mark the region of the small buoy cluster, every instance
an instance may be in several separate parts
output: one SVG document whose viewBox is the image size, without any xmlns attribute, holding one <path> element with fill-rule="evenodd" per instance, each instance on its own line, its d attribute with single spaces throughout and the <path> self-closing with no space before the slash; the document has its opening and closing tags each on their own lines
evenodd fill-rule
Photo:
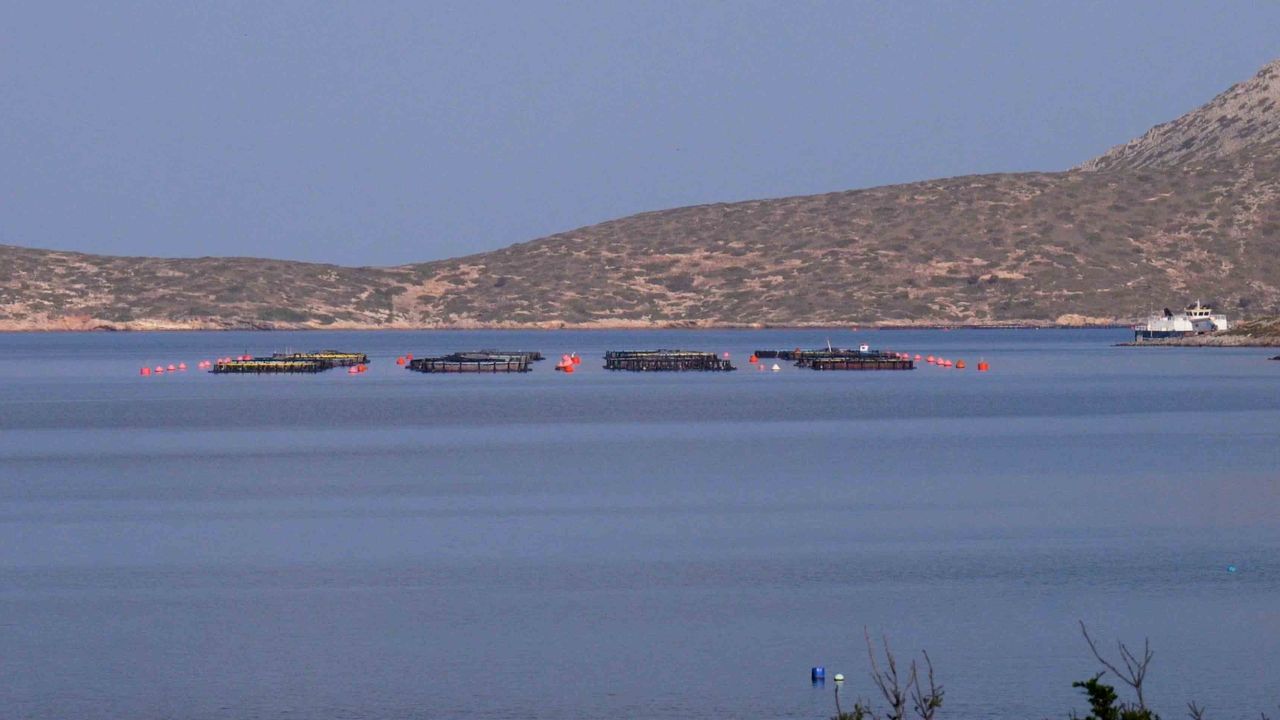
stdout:
<svg viewBox="0 0 1280 720">
<path fill-rule="evenodd" d="M 185 362 L 156 365 L 154 368 L 147 366 L 142 367 L 139 372 L 140 376 L 146 377 L 163 375 L 169 373 L 185 372 L 189 368 Z M 196 367 L 203 368 L 208 361 L 201 361 Z"/>
<path fill-rule="evenodd" d="M 407 353 L 404 355 L 396 357 L 396 364 L 399 366 L 405 366 L 413 360 L 414 358 L 413 354 Z"/>
<path fill-rule="evenodd" d="M 575 372 L 575 367 L 581 364 L 581 358 L 575 353 L 562 355 L 560 360 L 555 367 L 555 370 L 561 372 L 568 374 Z"/>
<path fill-rule="evenodd" d="M 826 670 L 824 666 L 815 666 L 811 668 L 811 682 L 816 686 L 824 685 L 826 677 Z M 843 683 L 845 679 L 843 674 L 839 673 L 834 673 L 833 680 L 838 684 Z"/>
<path fill-rule="evenodd" d="M 764 372 L 764 371 L 779 372 L 782 370 L 781 366 L 775 362 L 771 366 L 761 361 L 757 354 L 754 353 L 748 357 L 748 363 L 753 366 L 759 371 Z M 724 353 L 725 360 L 729 358 L 729 352 Z"/>
<path fill-rule="evenodd" d="M 962 359 L 955 360 L 929 355 L 923 359 L 925 363 L 937 367 L 949 369 L 962 370 L 967 367 L 966 362 Z M 987 372 L 991 369 L 989 363 L 981 358 L 976 367 L 978 372 Z M 921 360 L 920 355 L 916 355 L 914 359 Z"/>
<path fill-rule="evenodd" d="M 347 371 L 349 375 L 356 375 L 365 373 L 369 367 L 365 364 L 361 363 L 354 365 L 348 366 L 348 371 Z"/>
</svg>

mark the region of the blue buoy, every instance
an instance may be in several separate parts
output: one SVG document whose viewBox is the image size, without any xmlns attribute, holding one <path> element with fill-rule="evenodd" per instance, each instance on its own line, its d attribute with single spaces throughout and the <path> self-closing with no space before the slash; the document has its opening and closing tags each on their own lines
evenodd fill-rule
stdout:
<svg viewBox="0 0 1280 720">
<path fill-rule="evenodd" d="M 816 666 L 811 668 L 811 680 L 816 682 L 825 680 L 825 666 Z"/>
<path fill-rule="evenodd" d="M 1229 573 L 1233 573 L 1237 572 L 1237 567 L 1234 565 L 1228 565 L 1226 569 Z"/>
</svg>

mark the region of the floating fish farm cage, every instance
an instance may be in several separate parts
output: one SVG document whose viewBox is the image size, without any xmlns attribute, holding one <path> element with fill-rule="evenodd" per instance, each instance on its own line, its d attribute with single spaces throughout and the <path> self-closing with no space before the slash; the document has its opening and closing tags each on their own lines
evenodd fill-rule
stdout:
<svg viewBox="0 0 1280 720">
<path fill-rule="evenodd" d="M 481 351 L 455 353 L 443 356 L 416 358 L 405 363 L 406 369 L 421 373 L 480 374 L 513 373 L 528 372 L 532 370 L 532 360 L 526 352 L 508 353 Z"/>
<path fill-rule="evenodd" d="M 756 350 L 753 354 L 757 359 L 773 358 L 791 361 L 798 367 L 819 370 L 909 370 L 915 367 L 913 360 L 891 353 L 875 350 L 835 348 L 805 349 L 797 348 L 790 350 Z"/>
<path fill-rule="evenodd" d="M 676 350 L 651 350 L 647 351 L 606 351 L 604 368 L 608 370 L 637 371 L 732 371 L 736 369 L 727 358 L 722 359 L 712 352 Z"/>
<path fill-rule="evenodd" d="M 366 353 L 353 353 L 329 350 L 315 352 L 299 353 L 274 353 L 270 359 L 280 361 L 313 361 L 325 364 L 329 367 L 350 367 L 370 363 Z"/>
<path fill-rule="evenodd" d="M 257 358 L 249 360 L 233 360 L 214 363 L 209 372 L 215 374 L 280 374 L 319 373 L 334 367 L 318 360 L 293 360 L 270 358 Z"/>
<path fill-rule="evenodd" d="M 838 351 L 834 352 L 805 353 L 796 358 L 795 367 L 807 368 L 815 370 L 912 370 L 915 366 L 913 360 L 903 358 L 894 354 L 875 351 L 864 352 L 860 351 Z"/>
</svg>

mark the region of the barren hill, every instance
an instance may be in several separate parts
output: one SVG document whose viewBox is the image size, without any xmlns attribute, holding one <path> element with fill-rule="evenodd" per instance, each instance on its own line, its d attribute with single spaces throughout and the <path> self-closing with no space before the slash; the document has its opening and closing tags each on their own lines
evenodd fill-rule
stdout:
<svg viewBox="0 0 1280 720">
<path fill-rule="evenodd" d="M 469 257 L 393 268 L 358 268 L 238 258 L 169 259 L 108 257 L 0 246 L 0 327 L 27 329 L 103 327 L 126 328 L 754 325 L 1067 323 L 1127 321 L 1152 309 L 1199 297 L 1236 316 L 1280 313 L 1280 111 L 1276 101 L 1280 72 L 1279 61 L 1199 109 L 1070 172 L 971 176 L 811 196 L 690 207 L 636 215 Z"/>
<path fill-rule="evenodd" d="M 1235 85 L 1203 106 L 1171 122 L 1158 125 L 1137 139 L 1116 147 L 1080 167 L 1085 170 L 1100 170 L 1169 167 L 1214 161 L 1238 151 L 1280 140 L 1280 59 L 1263 67 L 1252 79 Z"/>
</svg>

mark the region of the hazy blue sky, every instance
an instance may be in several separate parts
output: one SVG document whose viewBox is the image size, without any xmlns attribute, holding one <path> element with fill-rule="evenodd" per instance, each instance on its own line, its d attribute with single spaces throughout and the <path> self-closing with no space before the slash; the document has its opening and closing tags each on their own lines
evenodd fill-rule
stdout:
<svg viewBox="0 0 1280 720">
<path fill-rule="evenodd" d="M 763 3 L 759 2 L 215 2 L 109 3 L 7 2 L 0 9 L 0 243 L 109 253 L 187 256 L 241 254 L 357 264 L 395 264 L 486 250 L 640 211 L 711 202 L 822 192 L 975 172 L 1064 169 L 1198 105 L 1280 55 L 1280 2 Z"/>
</svg>

